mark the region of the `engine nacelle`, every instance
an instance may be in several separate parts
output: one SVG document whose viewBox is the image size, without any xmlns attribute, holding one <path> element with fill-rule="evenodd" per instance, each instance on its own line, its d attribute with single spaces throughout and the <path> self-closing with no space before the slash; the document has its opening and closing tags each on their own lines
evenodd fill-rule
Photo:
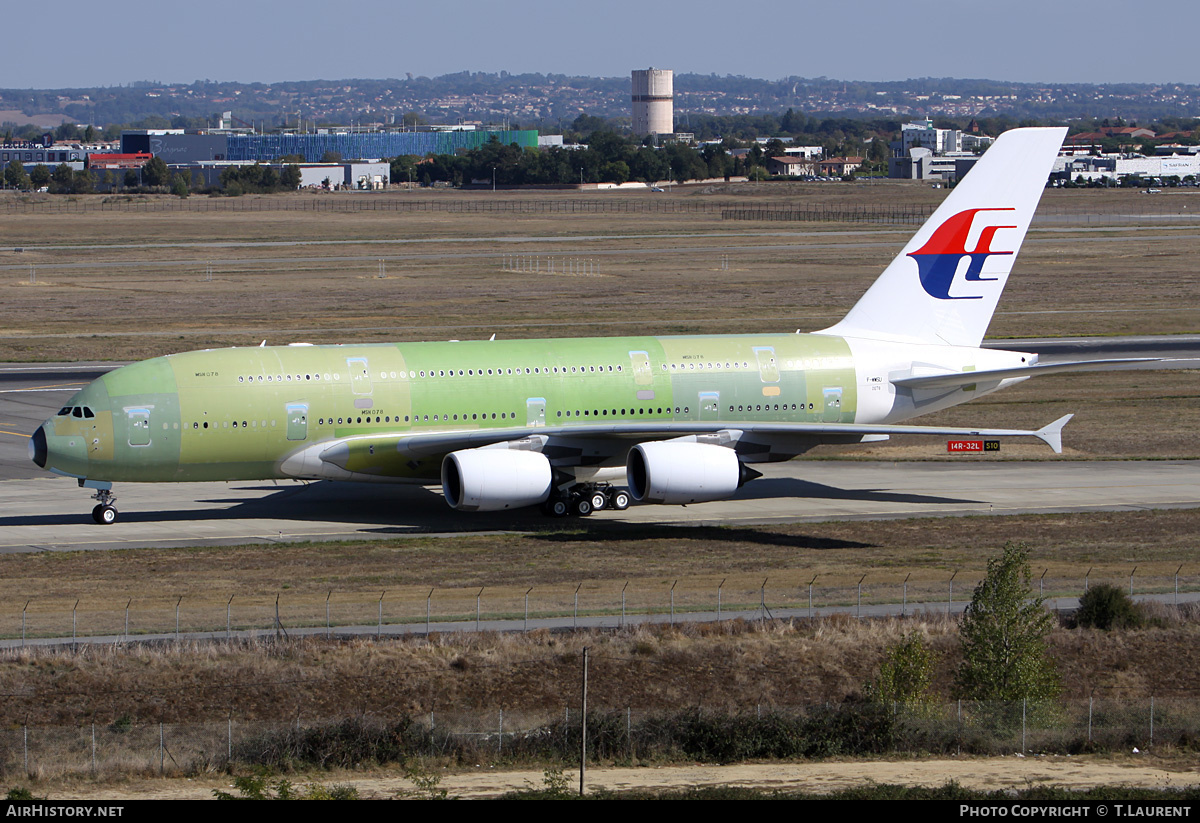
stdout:
<svg viewBox="0 0 1200 823">
<path fill-rule="evenodd" d="M 702 443 L 665 441 L 639 444 L 629 451 L 626 470 L 628 489 L 637 502 L 672 504 L 686 504 L 719 500 L 731 497 L 743 483 L 760 474 L 744 467 L 732 448 Z"/>
<path fill-rule="evenodd" d="M 549 461 L 542 453 L 525 450 L 493 448 L 481 448 L 456 451 L 446 455 L 441 466 L 442 487 L 445 499 L 452 508 L 463 511 L 492 511 L 512 509 L 538 504 L 547 500 L 552 488 L 552 471 Z"/>
</svg>

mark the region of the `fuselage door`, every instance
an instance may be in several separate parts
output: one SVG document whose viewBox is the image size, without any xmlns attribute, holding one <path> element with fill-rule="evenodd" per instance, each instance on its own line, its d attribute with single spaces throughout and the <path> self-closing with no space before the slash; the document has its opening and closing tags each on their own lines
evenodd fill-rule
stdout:
<svg viewBox="0 0 1200 823">
<path fill-rule="evenodd" d="M 527 399 L 527 421 L 526 425 L 530 427 L 538 427 L 546 425 L 546 398 L 538 397 Z"/>
<path fill-rule="evenodd" d="M 773 347 L 753 347 L 755 353 L 761 381 L 764 383 L 778 383 L 780 380 L 780 371 Z"/>
<path fill-rule="evenodd" d="M 369 396 L 372 392 L 372 385 L 368 363 L 366 357 L 347 358 L 347 364 L 351 381 L 352 393 L 357 396 Z"/>
<path fill-rule="evenodd" d="M 150 427 L 150 410 L 146 408 L 131 408 L 126 410 L 128 429 L 128 441 L 130 446 L 147 446 L 151 444 Z"/>
<path fill-rule="evenodd" d="M 842 399 L 842 387 L 827 387 L 823 389 L 824 405 L 823 422 L 840 422 Z"/>
<path fill-rule="evenodd" d="M 287 403 L 287 422 L 286 435 L 288 441 L 302 441 L 307 439 L 307 419 L 308 405 L 303 403 Z"/>
<path fill-rule="evenodd" d="M 699 392 L 698 405 L 700 412 L 698 420 L 719 420 L 720 398 L 719 392 L 705 391 L 707 392 Z"/>
<path fill-rule="evenodd" d="M 629 354 L 636 385 L 647 386 L 652 385 L 653 381 L 653 372 L 650 361 L 648 352 L 644 351 L 630 351 Z"/>
</svg>

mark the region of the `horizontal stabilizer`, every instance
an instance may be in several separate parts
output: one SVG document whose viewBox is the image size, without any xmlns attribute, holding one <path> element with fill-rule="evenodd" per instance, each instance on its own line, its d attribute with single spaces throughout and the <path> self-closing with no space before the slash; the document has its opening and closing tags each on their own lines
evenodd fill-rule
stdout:
<svg viewBox="0 0 1200 823">
<path fill-rule="evenodd" d="M 1061 433 L 1063 428 L 1072 418 L 1074 414 L 1068 414 L 1035 432 L 1035 436 L 1047 443 L 1057 455 L 1062 453 Z"/>
<path fill-rule="evenodd" d="M 898 378 L 890 381 L 893 385 L 915 389 L 950 389 L 981 383 L 993 383 L 1008 379 L 1078 371 L 1103 371 L 1140 363 L 1159 362 L 1163 358 L 1122 358 L 1114 359 L 1075 361 L 1035 365 L 1004 369 L 951 373 Z"/>
</svg>

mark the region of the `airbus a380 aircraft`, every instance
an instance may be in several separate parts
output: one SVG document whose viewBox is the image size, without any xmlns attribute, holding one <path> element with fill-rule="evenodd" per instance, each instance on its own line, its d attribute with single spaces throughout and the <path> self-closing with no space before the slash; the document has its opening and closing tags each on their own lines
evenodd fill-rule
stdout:
<svg viewBox="0 0 1200 823">
<path fill-rule="evenodd" d="M 748 464 L 792 459 L 819 444 L 875 441 L 900 432 L 950 436 L 1034 435 L 1060 453 L 1064 417 L 1037 431 L 936 428 L 899 425 L 900 421 L 962 403 L 1038 374 L 1105 367 L 1114 361 L 1038 365 L 1036 354 L 981 349 L 980 345 L 1040 197 L 1065 129 L 1017 129 L 1001 136 L 840 323 L 816 333 L 411 343 L 347 346 L 298 345 L 197 351 L 152 359 L 109 372 L 79 392 L 31 437 L 30 454 L 37 465 L 94 490 L 96 522 L 114 523 L 112 483 L 239 480 L 282 478 L 434 484 L 440 480 L 446 502 L 459 511 L 491 511 L 543 504 L 549 513 L 585 515 L 605 506 L 624 510 L 631 502 L 683 504 L 728 498 L 757 473 Z"/>
</svg>

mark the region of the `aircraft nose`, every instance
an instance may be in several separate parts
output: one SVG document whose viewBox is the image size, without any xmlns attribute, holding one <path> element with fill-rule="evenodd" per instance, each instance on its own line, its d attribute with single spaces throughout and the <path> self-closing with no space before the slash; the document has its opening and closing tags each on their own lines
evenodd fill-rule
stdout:
<svg viewBox="0 0 1200 823">
<path fill-rule="evenodd" d="M 39 426 L 29 441 L 28 450 L 30 459 L 40 468 L 45 468 L 46 466 L 48 452 L 46 435 L 43 427 Z"/>
</svg>

